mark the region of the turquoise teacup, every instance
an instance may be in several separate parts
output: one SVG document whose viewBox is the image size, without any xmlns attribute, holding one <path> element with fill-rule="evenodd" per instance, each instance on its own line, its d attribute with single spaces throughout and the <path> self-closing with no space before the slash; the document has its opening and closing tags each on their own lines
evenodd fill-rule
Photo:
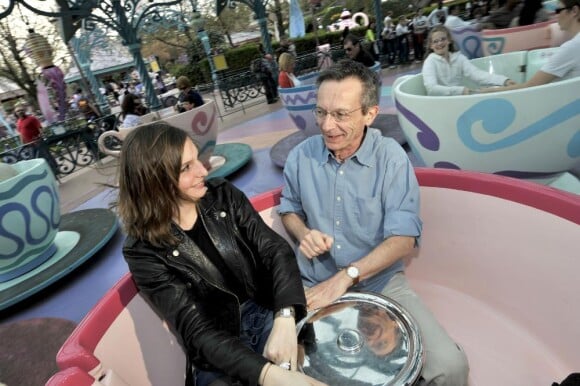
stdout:
<svg viewBox="0 0 580 386">
<path fill-rule="evenodd" d="M 10 166 L 16 171 L 16 175 L 0 181 L 0 282 L 5 282 L 20 276 L 42 264 L 56 252 L 55 238 L 57 234 L 60 221 L 60 209 L 58 193 L 55 178 L 47 163 L 44 159 L 33 159 L 16 163 Z"/>
</svg>

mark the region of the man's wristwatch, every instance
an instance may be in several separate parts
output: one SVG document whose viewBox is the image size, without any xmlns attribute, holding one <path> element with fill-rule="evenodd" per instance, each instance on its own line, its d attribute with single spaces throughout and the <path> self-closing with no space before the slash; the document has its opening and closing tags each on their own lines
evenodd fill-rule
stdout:
<svg viewBox="0 0 580 386">
<path fill-rule="evenodd" d="M 295 314 L 294 307 L 284 307 L 279 310 L 274 314 L 274 318 L 281 317 L 290 318 L 290 317 L 294 318 L 295 316 Z"/>
<path fill-rule="evenodd" d="M 346 273 L 352 280 L 352 284 L 353 286 L 358 284 L 360 280 L 360 273 L 359 269 L 355 266 L 351 264 L 346 269 Z"/>
</svg>

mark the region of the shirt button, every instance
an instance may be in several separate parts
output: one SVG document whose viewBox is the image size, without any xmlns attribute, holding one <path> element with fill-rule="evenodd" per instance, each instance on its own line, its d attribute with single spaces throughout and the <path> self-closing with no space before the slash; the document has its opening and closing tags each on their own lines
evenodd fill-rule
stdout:
<svg viewBox="0 0 580 386">
<path fill-rule="evenodd" d="M 180 254 L 178 250 L 173 250 L 172 255 L 175 257 L 179 256 Z"/>
<path fill-rule="evenodd" d="M 339 196 L 338 195 L 336 199 L 338 200 L 336 201 L 341 201 L 341 197 Z"/>
<path fill-rule="evenodd" d="M 343 169 L 342 171 L 341 169 L 339 172 L 340 175 L 343 175 L 344 173 Z"/>
<path fill-rule="evenodd" d="M 222 211 L 219 213 L 219 215 L 221 218 L 225 218 L 226 216 L 226 212 Z"/>
<path fill-rule="evenodd" d="M 337 227 L 338 226 L 340 225 L 340 221 L 337 220 L 336 223 Z"/>
<path fill-rule="evenodd" d="M 336 247 L 337 249 L 341 249 L 341 245 L 337 245 Z"/>
</svg>

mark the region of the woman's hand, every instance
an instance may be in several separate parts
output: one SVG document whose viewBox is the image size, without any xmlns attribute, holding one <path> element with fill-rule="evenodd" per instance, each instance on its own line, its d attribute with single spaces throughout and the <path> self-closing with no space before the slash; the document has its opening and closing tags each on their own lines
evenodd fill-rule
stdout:
<svg viewBox="0 0 580 386">
<path fill-rule="evenodd" d="M 262 369 L 263 381 L 262 386 L 327 386 L 326 384 L 316 380 L 311 377 L 299 372 L 285 370 L 275 365 L 270 364 L 266 364 L 263 370 Z"/>
<path fill-rule="evenodd" d="M 295 321 L 293 317 L 286 317 L 280 316 L 274 319 L 273 326 L 265 346 L 263 355 L 276 365 L 289 362 L 291 370 L 297 370 L 297 337 Z"/>
</svg>

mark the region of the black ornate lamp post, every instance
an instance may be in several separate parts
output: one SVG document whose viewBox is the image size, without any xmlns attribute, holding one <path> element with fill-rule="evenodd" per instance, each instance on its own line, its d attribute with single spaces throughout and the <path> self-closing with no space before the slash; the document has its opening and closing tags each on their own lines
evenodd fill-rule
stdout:
<svg viewBox="0 0 580 386">
<path fill-rule="evenodd" d="M 267 17 L 266 6 L 269 0 L 241 0 L 237 1 L 229 0 L 216 0 L 216 8 L 218 16 L 226 7 L 234 8 L 237 2 L 242 3 L 250 7 L 253 11 L 260 27 L 264 49 L 268 53 L 272 53 L 272 48 L 270 35 L 268 31 L 267 22 L 268 22 Z"/>
</svg>

